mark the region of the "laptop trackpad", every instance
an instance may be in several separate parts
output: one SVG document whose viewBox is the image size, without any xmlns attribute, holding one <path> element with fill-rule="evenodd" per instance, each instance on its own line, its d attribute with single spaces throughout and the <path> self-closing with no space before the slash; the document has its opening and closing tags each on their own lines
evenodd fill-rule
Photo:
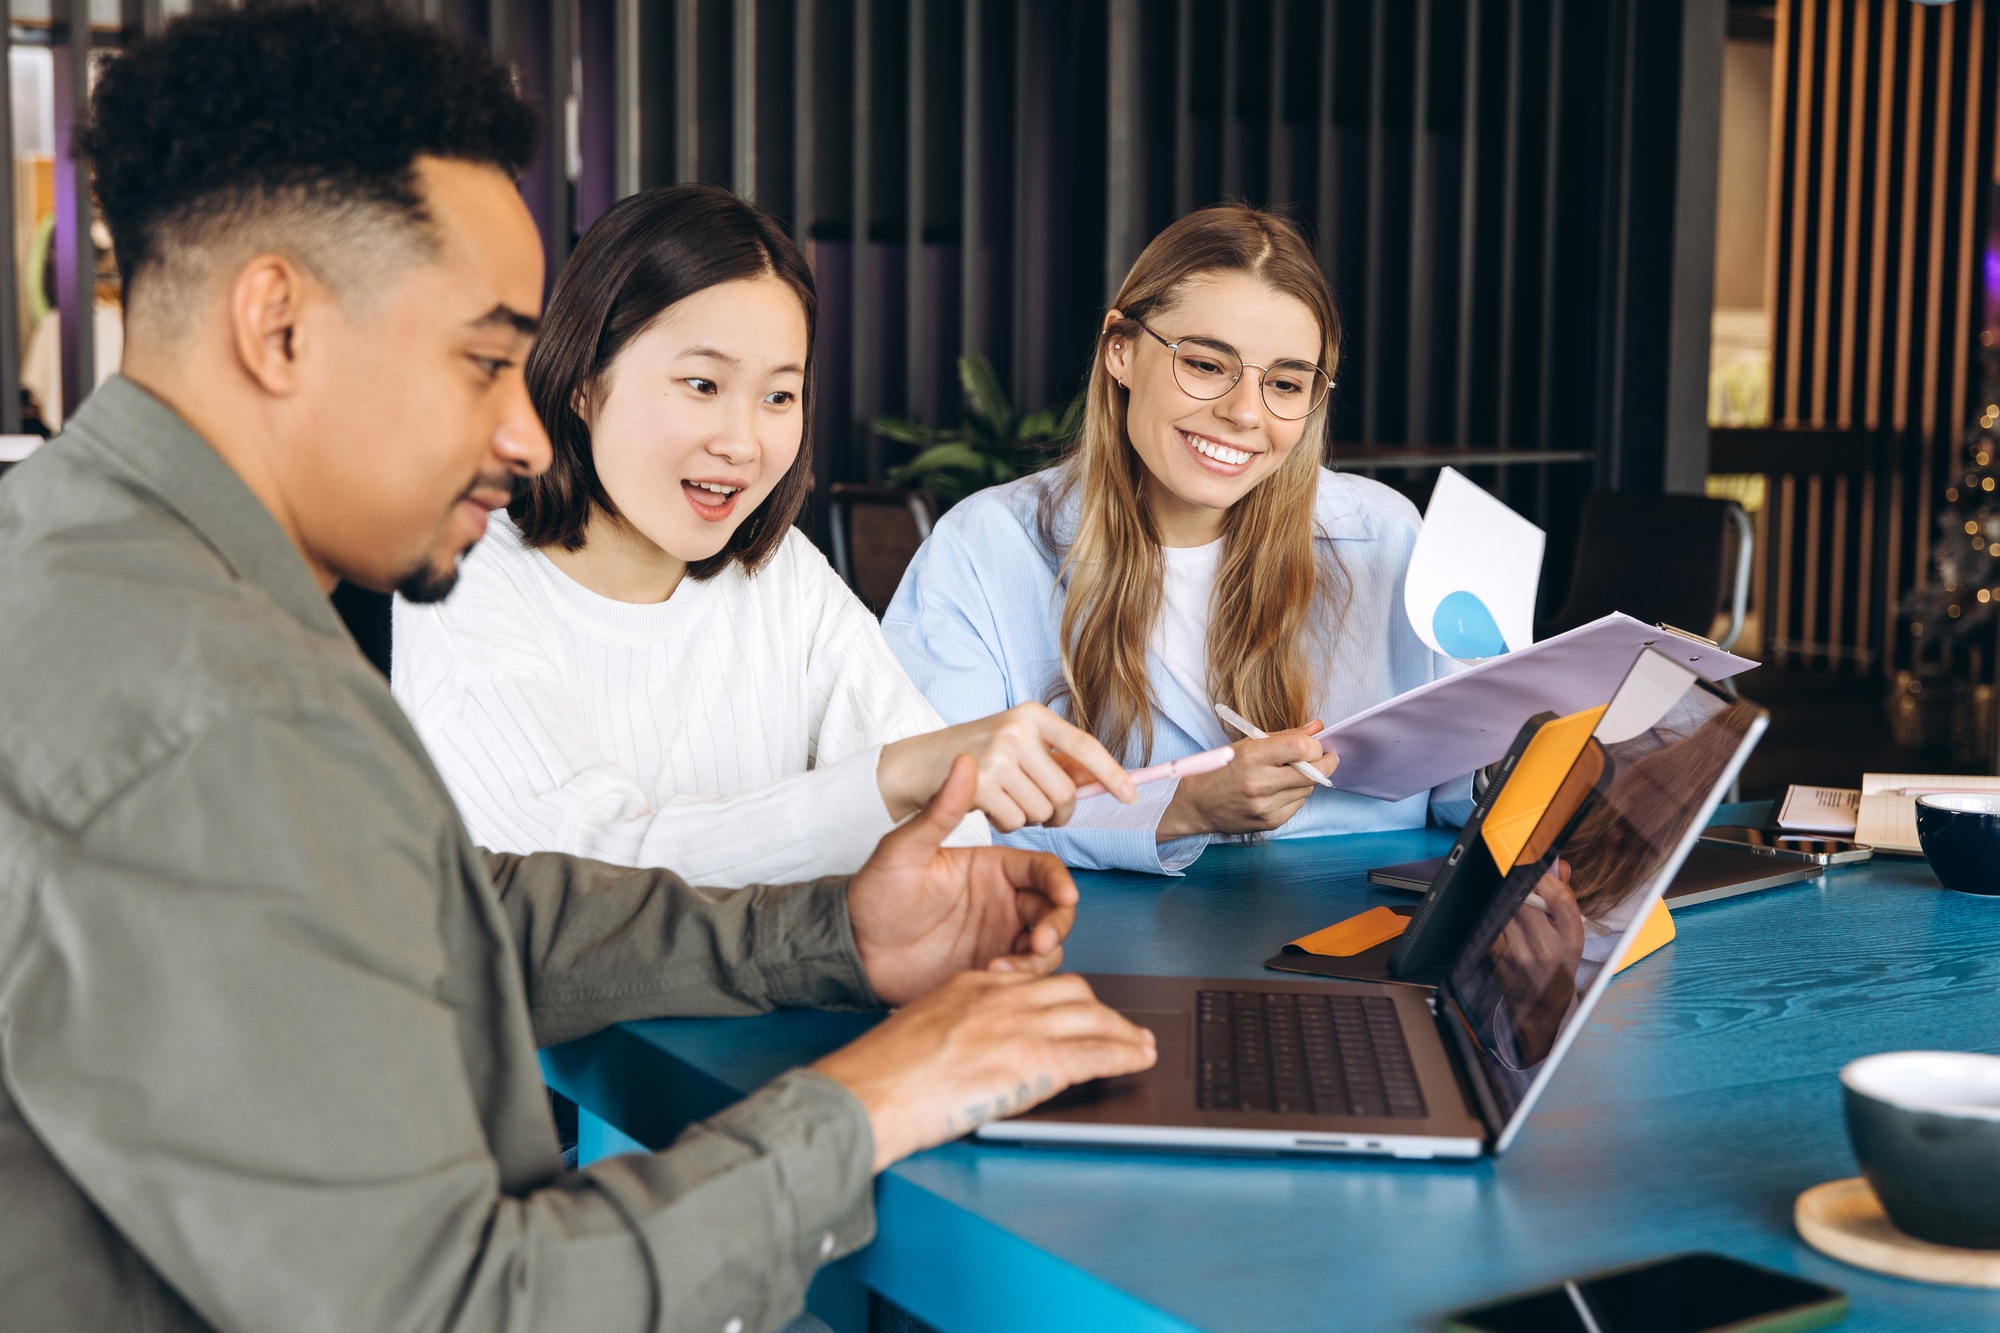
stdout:
<svg viewBox="0 0 2000 1333">
<path fill-rule="evenodd" d="M 1184 1115 L 1192 1096 L 1192 1049 L 1189 1014 L 1179 1011 L 1120 1010 L 1127 1019 L 1155 1033 L 1158 1057 L 1153 1069 L 1134 1075 L 1096 1080 L 1073 1087 L 1026 1114 L 1028 1118 L 1050 1117 L 1067 1121 L 1101 1121 L 1109 1123 L 1150 1122 L 1168 1115 Z"/>
</svg>

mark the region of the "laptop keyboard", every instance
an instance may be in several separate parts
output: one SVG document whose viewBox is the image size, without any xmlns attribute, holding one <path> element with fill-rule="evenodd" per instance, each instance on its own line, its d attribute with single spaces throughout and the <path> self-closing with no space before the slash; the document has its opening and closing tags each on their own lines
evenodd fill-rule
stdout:
<svg viewBox="0 0 2000 1333">
<path fill-rule="evenodd" d="M 1198 996 L 1198 1104 L 1201 1109 L 1419 1119 L 1427 1112 L 1391 998 L 1259 992 L 1202 991 Z"/>
</svg>

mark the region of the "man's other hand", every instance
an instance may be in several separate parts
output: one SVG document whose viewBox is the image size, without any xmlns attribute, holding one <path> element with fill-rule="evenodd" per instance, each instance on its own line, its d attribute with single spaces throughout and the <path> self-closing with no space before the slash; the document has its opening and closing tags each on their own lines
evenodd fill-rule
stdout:
<svg viewBox="0 0 2000 1333">
<path fill-rule="evenodd" d="M 942 788 L 923 810 L 881 840 L 874 854 L 849 883 L 848 904 L 854 940 L 875 995 L 889 1005 L 904 1005 L 934 990 L 969 968 L 1040 976 L 1053 971 L 1061 962 L 1062 944 L 1074 920 L 1079 892 L 1065 867 L 1053 856 L 1007 847 L 944 848 L 942 842 L 970 810 L 978 776 L 974 762 L 963 755 L 954 762 Z"/>
<path fill-rule="evenodd" d="M 964 973 L 935 993 L 894 1013 L 867 1035 L 815 1063 L 814 1069 L 846 1086 L 868 1111 L 875 1144 L 874 1170 L 879 1171 L 903 1157 L 967 1133 L 982 1123 L 1020 1112 L 1077 1083 L 1150 1068 L 1157 1057 L 1154 1034 L 1096 1000 L 1087 983 L 1075 974 L 1039 977 L 988 971 Z"/>
</svg>

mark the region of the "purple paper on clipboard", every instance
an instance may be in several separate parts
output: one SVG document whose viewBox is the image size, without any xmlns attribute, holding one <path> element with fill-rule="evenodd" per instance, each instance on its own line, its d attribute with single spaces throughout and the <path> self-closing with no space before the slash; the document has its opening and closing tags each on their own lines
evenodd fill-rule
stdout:
<svg viewBox="0 0 2000 1333">
<path fill-rule="evenodd" d="M 1381 800 L 1400 800 L 1452 780 L 1503 757 L 1524 720 L 1545 709 L 1563 716 L 1597 704 L 1614 693 L 1644 648 L 1653 647 L 1711 681 L 1724 680 L 1759 665 L 1702 640 L 1615 613 L 1539 643 L 1464 668 L 1341 721 L 1318 734 L 1323 750 L 1341 756 L 1332 781 L 1337 788 Z"/>
</svg>

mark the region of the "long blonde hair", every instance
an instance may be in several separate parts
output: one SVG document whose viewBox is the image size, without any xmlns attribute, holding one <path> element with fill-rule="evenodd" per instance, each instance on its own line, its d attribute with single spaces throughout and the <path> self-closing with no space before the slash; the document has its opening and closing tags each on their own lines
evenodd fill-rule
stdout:
<svg viewBox="0 0 2000 1333">
<path fill-rule="evenodd" d="M 1137 731 L 1143 755 L 1151 756 L 1155 700 L 1145 661 L 1163 588 L 1160 539 L 1144 495 L 1154 482 L 1126 433 L 1129 392 L 1107 370 L 1104 354 L 1109 339 L 1138 339 L 1139 323 L 1172 306 L 1189 279 L 1221 273 L 1246 273 L 1301 301 L 1316 317 L 1322 337 L 1321 364 L 1331 378 L 1336 368 L 1341 333 L 1338 312 L 1322 273 L 1298 231 L 1274 214 L 1234 204 L 1195 211 L 1162 231 L 1137 259 L 1111 305 L 1123 316 L 1103 329 L 1096 345 L 1081 429 L 1053 484 L 1043 494 L 1039 526 L 1052 549 L 1067 539 L 1062 568 L 1068 586 L 1060 623 L 1062 695 L 1072 720 L 1121 754 Z M 1206 678 L 1211 698 L 1274 730 L 1306 723 L 1331 643 L 1345 582 L 1336 563 L 1316 561 L 1314 512 L 1330 409 L 1322 402 L 1288 457 L 1225 515 L 1223 553 L 1214 585 L 1207 636 Z M 1074 533 L 1058 534 L 1058 517 L 1073 492 L 1078 502 Z"/>
</svg>

